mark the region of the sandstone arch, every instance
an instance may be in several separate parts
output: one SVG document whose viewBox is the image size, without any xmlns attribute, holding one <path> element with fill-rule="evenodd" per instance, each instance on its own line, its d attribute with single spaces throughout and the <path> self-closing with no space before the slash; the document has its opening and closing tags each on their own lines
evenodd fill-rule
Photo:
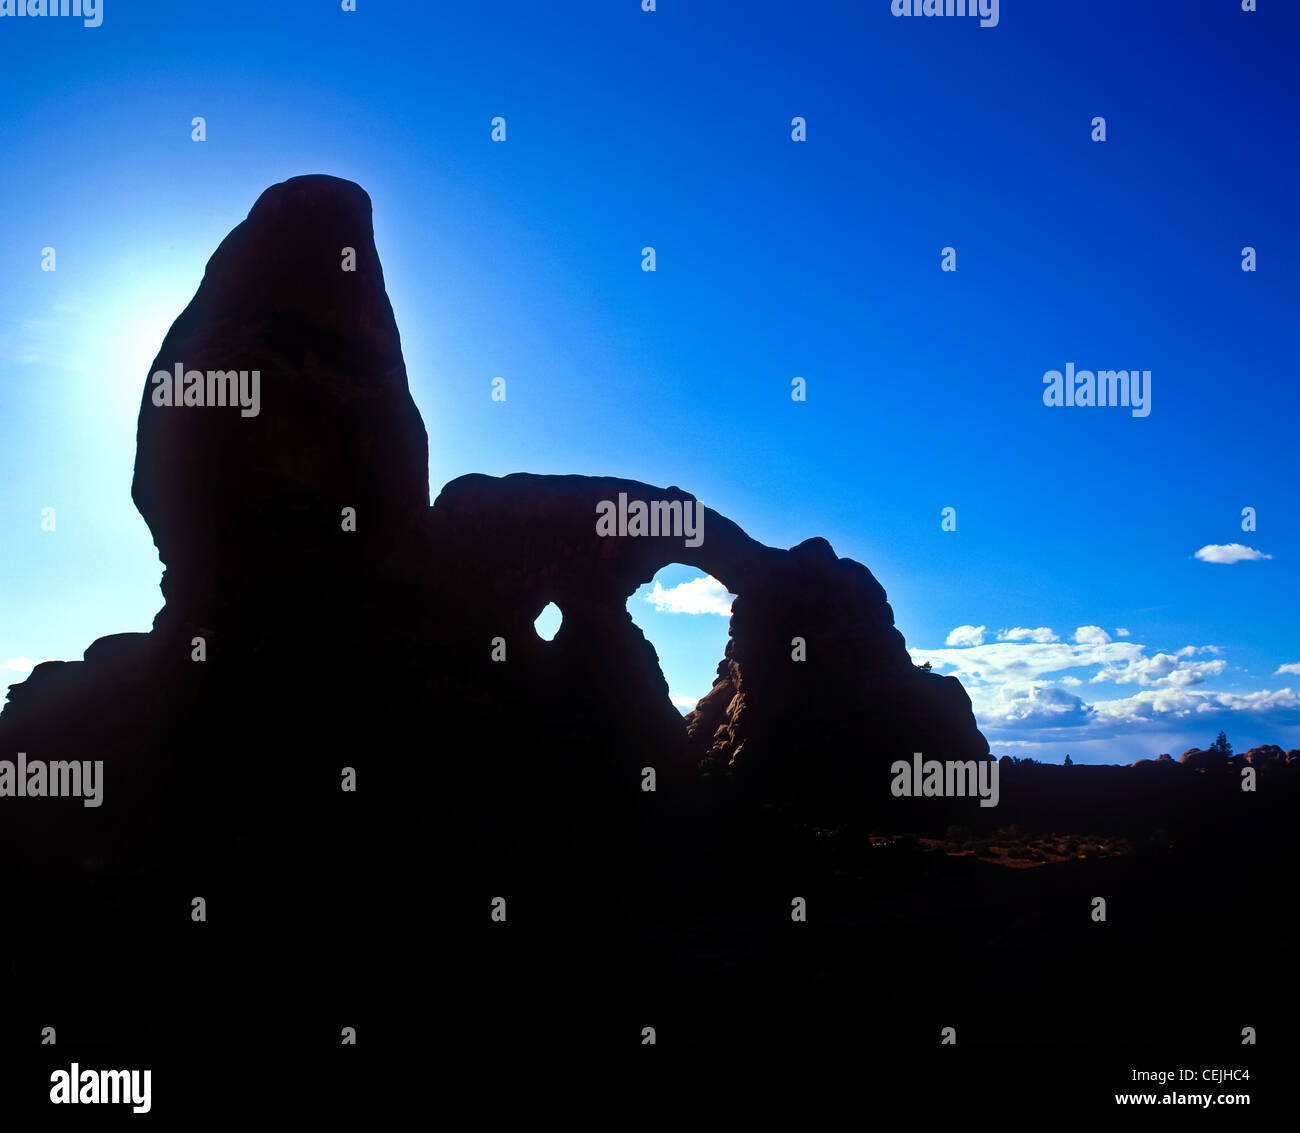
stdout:
<svg viewBox="0 0 1300 1133">
<path fill-rule="evenodd" d="M 968 699 L 957 680 L 919 671 L 912 663 L 882 588 L 863 564 L 837 557 L 827 541 L 813 538 L 787 551 L 760 544 L 729 519 L 705 507 L 702 542 L 695 548 L 672 536 L 604 537 L 596 531 L 597 504 L 624 495 L 631 501 L 671 500 L 693 505 L 696 498 L 681 490 L 608 477 L 466 475 L 444 486 L 428 516 L 431 551 L 453 574 L 443 575 L 455 599 L 457 633 L 467 653 L 492 624 L 517 632 L 552 600 L 573 620 L 570 635 L 557 656 L 524 647 L 517 670 L 492 682 L 515 716 L 534 721 L 567 717 L 562 702 L 580 688 L 588 694 L 579 699 L 602 741 L 592 756 L 592 772 L 637 766 L 651 757 L 686 777 L 706 755 L 781 787 L 848 785 L 867 793 L 892 760 L 920 750 L 935 758 L 983 758 L 988 747 L 975 725 Z M 713 689 L 686 719 L 685 737 L 652 648 L 626 613 L 627 597 L 672 562 L 702 569 L 735 593 L 728 645 Z M 791 660 L 791 639 L 807 641 L 807 661 Z M 582 731 L 571 719 L 561 729 L 566 735 Z"/>
</svg>

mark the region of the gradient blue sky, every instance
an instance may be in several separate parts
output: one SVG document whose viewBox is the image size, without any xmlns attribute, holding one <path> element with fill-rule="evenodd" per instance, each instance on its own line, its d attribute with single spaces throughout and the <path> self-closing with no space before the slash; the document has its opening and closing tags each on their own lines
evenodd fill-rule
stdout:
<svg viewBox="0 0 1300 1133">
<path fill-rule="evenodd" d="M 1296 50 L 1300 5 L 1266 0 L 1250 15 L 1236 2 L 1002 2 L 996 29 L 962 18 L 893 18 L 888 0 L 791 3 L 664 0 L 649 14 L 634 0 L 418 4 L 361 0 L 354 14 L 334 0 L 215 4 L 106 0 L 101 28 L 61 19 L 0 19 L 0 528 L 0 686 L 45 658 L 76 658 L 98 635 L 147 628 L 160 603 L 157 553 L 129 497 L 139 393 L 164 332 L 193 294 L 208 256 L 269 184 L 312 171 L 352 178 L 366 187 L 415 397 L 429 429 L 431 487 L 469 471 L 614 474 L 687 489 L 764 541 L 785 547 L 818 534 L 880 578 L 915 657 L 962 676 L 994 751 L 1109 763 L 1207 744 L 1222 726 L 1239 749 L 1266 741 L 1300 747 L 1297 426 Z M 686 701 L 707 691 L 727 633 L 725 615 L 662 611 L 638 594 L 629 606 L 656 643 L 673 695 Z M 1151 369 L 1153 412 L 1043 406 L 1042 375 L 1065 366 Z M 1272 557 L 1226 565 L 1196 560 L 1198 548 L 1238 542 Z M 1019 626 L 1061 639 L 998 641 Z M 1258 248 L 1259 271 L 1240 271 L 1243 246 Z M 1090 141 L 1092 116 L 1107 117 L 1108 141 Z M 939 271 L 943 246 L 957 248 L 957 273 Z M 668 590 L 695 575 L 676 567 L 658 581 Z M 658 271 L 640 271 L 642 246 L 657 248 Z M 808 142 L 790 141 L 793 116 L 807 118 Z M 489 141 L 495 115 L 507 118 L 507 143 Z M 488 397 L 495 375 L 509 382 L 505 405 Z M 193 116 L 207 118 L 208 141 L 190 141 Z M 807 403 L 790 400 L 792 377 L 808 380 Z M 57 272 L 39 270 L 44 246 L 57 248 Z M 1258 531 L 1241 531 L 1242 507 L 1257 508 Z M 942 508 L 956 508 L 957 531 L 940 530 Z M 56 508 L 56 531 L 41 531 L 42 508 Z"/>
</svg>

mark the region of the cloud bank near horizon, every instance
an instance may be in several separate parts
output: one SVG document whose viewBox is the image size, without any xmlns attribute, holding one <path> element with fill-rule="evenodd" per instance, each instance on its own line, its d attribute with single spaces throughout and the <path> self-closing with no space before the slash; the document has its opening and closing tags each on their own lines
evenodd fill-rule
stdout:
<svg viewBox="0 0 1300 1133">
<path fill-rule="evenodd" d="M 1146 644 L 1115 639 L 1097 625 L 1078 626 L 1065 640 L 1049 627 L 1004 629 L 988 642 L 986 626 L 956 626 L 942 649 L 909 649 L 915 664 L 930 663 L 933 671 L 958 678 L 970 696 L 977 721 L 992 745 L 1030 750 L 1085 744 L 1100 755 L 1107 741 L 1124 741 L 1119 760 L 1135 751 L 1144 752 L 1159 736 L 1165 743 L 1185 741 L 1185 747 L 1206 746 L 1219 728 L 1237 724 L 1240 734 L 1268 736 L 1257 742 L 1280 742 L 1300 728 L 1300 692 L 1292 688 L 1214 688 L 1211 683 L 1231 671 L 1219 645 L 1185 645 L 1169 651 L 1151 651 Z M 1280 664 L 1274 675 L 1300 675 L 1300 662 Z"/>
</svg>

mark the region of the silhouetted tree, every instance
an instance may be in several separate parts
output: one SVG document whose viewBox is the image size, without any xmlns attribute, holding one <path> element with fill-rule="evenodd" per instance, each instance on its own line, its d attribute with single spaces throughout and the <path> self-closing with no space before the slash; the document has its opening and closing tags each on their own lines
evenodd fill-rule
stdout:
<svg viewBox="0 0 1300 1133">
<path fill-rule="evenodd" d="M 1209 750 L 1219 752 L 1226 756 L 1231 756 L 1233 752 L 1232 746 L 1227 739 L 1225 732 L 1221 730 Z"/>
<path fill-rule="evenodd" d="M 1068 767 L 1072 765 L 1072 761 L 1071 756 L 1067 753 L 1064 760 L 1064 766 Z"/>
<path fill-rule="evenodd" d="M 930 672 L 932 669 L 932 662 L 927 661 L 922 664 L 918 667 L 923 671 Z"/>
</svg>

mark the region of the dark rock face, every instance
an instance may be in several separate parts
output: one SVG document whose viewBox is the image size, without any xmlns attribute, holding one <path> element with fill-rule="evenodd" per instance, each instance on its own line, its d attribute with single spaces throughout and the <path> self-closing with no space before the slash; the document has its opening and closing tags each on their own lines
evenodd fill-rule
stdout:
<svg viewBox="0 0 1300 1133">
<path fill-rule="evenodd" d="M 178 827 L 169 833 L 203 856 L 222 857 L 225 828 L 243 801 L 209 798 L 211 770 L 234 757 L 258 761 L 257 787 L 242 794 L 286 843 L 301 832 L 294 792 L 338 794 L 335 760 L 326 783 L 319 753 L 336 748 L 354 754 L 396 741 L 387 730 L 404 722 L 389 703 L 411 701 L 419 678 L 406 657 L 412 612 L 422 606 L 403 561 L 424 558 L 420 526 L 428 506 L 426 430 L 409 393 L 401 348 L 373 238 L 370 199 L 356 184 L 329 177 L 303 177 L 269 188 L 213 255 L 194 299 L 171 327 L 143 385 L 132 493 L 166 565 L 162 587 L 166 601 L 151 634 L 120 634 L 91 645 L 83 661 L 44 665 L 13 690 L 0 722 L 0 750 L 26 751 L 34 758 L 87 758 L 105 751 L 111 817 L 81 818 L 39 858 L 47 870 L 95 855 L 109 868 L 131 868 L 140 839 L 106 840 L 95 828 L 112 821 L 142 832 L 166 818 Z M 157 404 L 154 373 L 258 371 L 256 415 L 235 404 Z M 10 829 L 17 840 L 26 821 L 39 825 L 62 804 L 52 800 L 25 806 Z M 346 678 L 349 711 L 322 712 L 322 695 Z M 400 669 L 395 680 L 380 666 L 355 662 L 382 657 Z M 356 509 L 356 531 L 344 531 L 344 508 Z M 345 247 L 355 252 L 355 271 L 343 271 Z"/>
<path fill-rule="evenodd" d="M 985 760 L 989 747 L 976 728 L 968 697 L 956 679 L 920 670 L 911 661 L 882 588 L 862 564 L 837 558 L 827 542 L 814 538 L 770 559 L 764 574 L 739 592 L 733 607 L 730 639 L 713 688 L 687 720 L 690 754 L 730 767 L 734 772 L 778 779 L 786 777 L 827 789 L 869 792 L 882 760 L 908 759 L 915 751 L 938 760 Z M 807 659 L 795 661 L 796 642 Z"/>
<path fill-rule="evenodd" d="M 214 973 L 213 996 L 263 985 L 268 971 L 302 1018 L 338 956 L 320 950 L 322 934 L 342 945 L 364 924 L 386 931 L 375 910 L 411 880 L 392 864 L 413 862 L 432 775 L 424 759 L 398 759 L 426 708 L 429 665 L 419 663 L 428 580 L 415 577 L 430 560 L 420 526 L 428 510 L 427 435 L 412 399 L 372 232 L 369 198 L 356 184 L 311 176 L 272 187 L 213 255 L 195 298 L 172 327 L 143 385 L 133 495 L 165 562 L 163 607 L 150 634 L 122 634 L 93 643 L 82 661 L 42 665 L 12 691 L 0 721 L 0 751 L 34 760 L 104 760 L 104 805 L 86 810 L 77 799 L 26 799 L 8 808 L 0 831 L 1 885 L 19 923 L 42 926 L 40 938 L 11 937 L 5 961 L 74 964 L 79 940 L 99 941 L 98 961 L 162 1005 L 186 966 Z M 178 365 L 185 371 L 240 372 L 260 372 L 255 415 L 233 404 L 155 404 L 153 374 Z M 208 900 L 214 915 L 203 936 L 186 935 L 188 901 L 197 894 Z M 89 1001 L 63 1003 L 69 1017 L 130 1018 Z M 364 795 L 341 791 L 343 768 L 354 768 Z M 357 1001 L 382 993 L 373 984 L 354 988 Z M 354 249 L 356 272 L 343 271 L 344 248 Z M 356 531 L 344 530 L 344 508 L 355 509 Z M 276 943 L 250 951 L 252 939 Z"/>
<path fill-rule="evenodd" d="M 133 499 L 149 526 L 167 571 L 164 590 L 168 600 L 197 611 L 291 573 L 314 577 L 328 572 L 336 559 L 342 508 L 358 511 L 357 542 L 364 543 L 428 504 L 428 458 L 425 427 L 410 395 L 399 339 L 374 241 L 369 196 L 354 183 L 326 177 L 299 177 L 268 189 L 212 256 L 197 293 L 167 334 L 144 387 L 138 424 Z M 241 372 L 260 375 L 255 406 L 160 405 L 156 372 L 173 373 L 178 365 L 185 373 Z M 355 271 L 343 270 L 345 247 L 355 252 Z"/>
</svg>

